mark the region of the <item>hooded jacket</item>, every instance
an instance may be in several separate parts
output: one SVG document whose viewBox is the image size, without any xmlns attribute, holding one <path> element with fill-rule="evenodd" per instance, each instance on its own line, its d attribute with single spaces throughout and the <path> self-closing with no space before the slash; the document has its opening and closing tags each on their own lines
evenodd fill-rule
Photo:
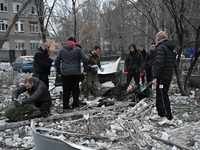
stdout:
<svg viewBox="0 0 200 150">
<path fill-rule="evenodd" d="M 34 56 L 34 61 L 33 66 L 34 70 L 34 74 L 43 73 L 50 75 L 50 70 L 52 61 L 53 60 L 49 58 L 49 56 L 48 52 L 45 52 L 42 48 L 41 46 L 37 51 Z"/>
<path fill-rule="evenodd" d="M 88 60 L 86 56 L 79 46 L 74 42 L 72 41 L 67 41 L 63 46 L 63 47 L 58 54 L 56 59 L 55 62 L 55 66 L 57 70 L 57 73 L 58 75 L 62 73 L 62 75 L 81 75 L 81 70 L 80 65 L 81 59 L 83 62 L 84 72 L 88 73 L 87 72 L 88 66 Z M 60 68 L 61 60 L 62 61 L 61 70 Z"/>
<path fill-rule="evenodd" d="M 173 70 L 175 62 L 176 54 L 174 47 L 175 49 L 175 45 L 171 40 L 170 42 L 167 38 L 163 39 L 156 44 L 156 51 L 155 58 L 153 63 L 152 72 L 154 80 L 156 78 L 167 80 L 171 80 L 173 75 Z"/>
<path fill-rule="evenodd" d="M 131 44 L 129 47 L 129 51 L 130 49 L 130 47 L 134 47 L 135 51 L 136 52 L 131 52 L 130 50 L 129 54 L 127 54 L 124 65 L 124 72 L 128 71 L 129 72 L 131 70 L 135 70 L 136 73 L 140 72 L 144 72 L 142 70 L 138 70 L 140 69 L 138 68 L 143 69 L 143 56 L 136 48 L 135 44 Z"/>
<path fill-rule="evenodd" d="M 33 102 L 41 101 L 45 102 L 46 101 L 50 101 L 52 100 L 49 92 L 46 85 L 40 80 L 38 79 L 40 78 L 32 77 L 33 79 L 34 84 L 33 89 L 32 91 L 28 91 L 26 88 L 25 85 L 23 85 L 14 91 L 12 95 L 12 99 L 15 98 L 17 98 L 20 94 L 26 92 L 27 90 L 29 95 L 30 96 L 22 100 L 22 104 L 35 103 Z"/>
</svg>

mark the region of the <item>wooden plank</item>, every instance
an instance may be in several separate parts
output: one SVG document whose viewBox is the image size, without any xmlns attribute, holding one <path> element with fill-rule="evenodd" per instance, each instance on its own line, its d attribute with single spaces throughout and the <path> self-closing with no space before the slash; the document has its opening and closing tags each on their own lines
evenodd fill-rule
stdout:
<svg viewBox="0 0 200 150">
<path fill-rule="evenodd" d="M 93 109 L 85 110 L 81 111 L 77 111 L 68 113 L 58 114 L 54 114 L 46 118 L 36 118 L 31 120 L 34 120 L 34 122 L 40 122 L 45 120 L 46 121 L 65 118 L 76 116 L 78 115 L 82 115 L 86 114 L 91 113 L 91 114 L 103 111 L 105 111 L 118 108 L 122 107 L 126 107 L 129 106 L 129 103 L 120 102 L 116 102 L 115 105 L 111 106 L 103 107 L 96 107 Z M 23 121 L 8 123 L 9 122 L 4 123 L 6 124 L 0 125 L 0 131 L 3 131 L 7 129 L 13 128 L 17 128 L 21 126 L 28 125 L 32 122 L 29 120 L 25 120 Z"/>
</svg>

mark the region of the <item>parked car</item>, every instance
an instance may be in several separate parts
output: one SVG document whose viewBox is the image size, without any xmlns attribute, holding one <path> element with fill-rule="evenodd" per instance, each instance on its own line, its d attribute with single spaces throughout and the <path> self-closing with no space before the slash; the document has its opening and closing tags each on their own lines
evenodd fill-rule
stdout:
<svg viewBox="0 0 200 150">
<path fill-rule="evenodd" d="M 33 72 L 33 67 L 34 57 L 32 56 L 19 56 L 12 64 L 13 70 L 20 72 L 20 73 L 25 72 Z"/>
</svg>

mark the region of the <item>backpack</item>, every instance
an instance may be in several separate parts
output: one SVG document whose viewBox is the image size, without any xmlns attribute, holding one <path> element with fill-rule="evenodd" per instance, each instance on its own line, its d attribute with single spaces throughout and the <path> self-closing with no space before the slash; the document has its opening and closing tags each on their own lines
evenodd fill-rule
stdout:
<svg viewBox="0 0 200 150">
<path fill-rule="evenodd" d="M 20 102 L 18 100 L 18 102 L 16 101 L 17 104 L 12 105 L 9 106 L 5 111 L 5 117 L 9 119 L 9 121 L 15 121 L 13 122 L 24 120 L 30 119 L 38 116 L 41 116 L 41 112 L 40 110 L 38 111 L 35 107 L 35 106 L 31 104 L 27 104 L 23 105 L 18 104 Z"/>
</svg>

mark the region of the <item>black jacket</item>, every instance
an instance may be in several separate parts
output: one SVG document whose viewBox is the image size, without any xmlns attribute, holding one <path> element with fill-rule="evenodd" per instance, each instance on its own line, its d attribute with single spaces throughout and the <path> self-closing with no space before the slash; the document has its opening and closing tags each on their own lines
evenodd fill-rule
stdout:
<svg viewBox="0 0 200 150">
<path fill-rule="evenodd" d="M 33 91 L 29 92 L 28 91 L 29 97 L 22 100 L 22 104 L 34 103 L 35 102 L 42 101 L 46 102 L 44 101 L 50 101 L 52 100 L 49 92 L 46 85 L 41 81 L 40 82 L 39 78 L 33 77 L 32 76 L 34 84 L 33 89 Z M 16 98 L 22 93 L 26 92 L 27 90 L 25 86 L 26 85 L 22 85 L 22 86 L 15 90 L 12 95 L 12 99 L 15 98 Z"/>
<path fill-rule="evenodd" d="M 129 54 L 128 53 L 125 59 L 124 66 L 124 72 L 128 71 L 129 72 L 131 70 L 135 70 L 136 73 L 140 72 L 144 72 L 142 70 L 138 70 L 140 69 L 138 68 L 143 69 L 143 56 L 136 48 L 135 44 L 131 44 L 129 47 L 130 50 L 130 47 L 134 47 L 135 51 L 134 53 L 130 51 Z"/>
<path fill-rule="evenodd" d="M 163 39 L 157 43 L 156 47 L 156 51 L 155 58 L 153 63 L 152 72 L 154 80 L 156 78 L 167 80 L 171 80 L 173 75 L 173 71 L 176 55 L 175 49 L 175 44 L 167 39 Z"/>
<path fill-rule="evenodd" d="M 143 57 L 143 60 L 145 60 L 147 53 L 145 49 L 142 50 L 144 51 L 140 51 Z"/>
<path fill-rule="evenodd" d="M 52 62 L 53 62 L 52 59 L 49 58 L 49 54 L 42 49 L 42 48 L 41 46 L 35 54 L 34 57 L 34 61 L 33 65 L 34 71 L 33 76 L 36 77 L 38 77 L 34 75 L 35 73 L 38 74 L 44 73 L 50 75 L 50 70 Z"/>
<path fill-rule="evenodd" d="M 144 64 L 144 68 L 145 70 L 148 69 L 152 69 L 152 67 L 155 55 L 155 51 L 150 50 L 147 54 L 145 58 Z"/>
</svg>

